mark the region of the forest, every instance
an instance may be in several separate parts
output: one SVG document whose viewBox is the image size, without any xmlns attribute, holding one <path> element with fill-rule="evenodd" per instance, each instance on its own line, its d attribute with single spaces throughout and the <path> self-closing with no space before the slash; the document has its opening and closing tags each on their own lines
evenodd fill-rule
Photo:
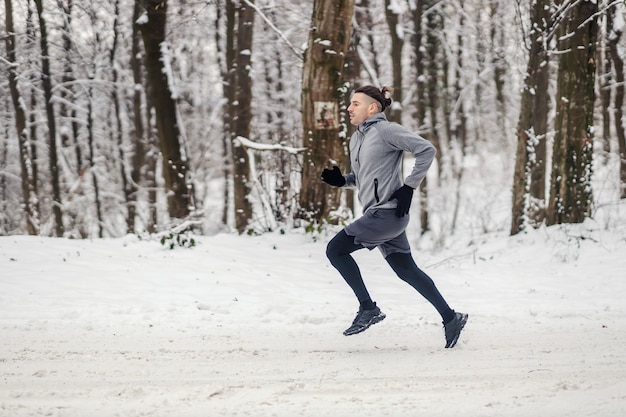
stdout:
<svg viewBox="0 0 626 417">
<path fill-rule="evenodd" d="M 316 0 L 301 2 L 282 0 L 18 0 L 5 0 L 0 32 L 3 38 L 0 67 L 5 76 L 0 84 L 0 235 L 23 234 L 77 238 L 119 237 L 126 234 L 235 232 L 246 235 L 299 227 L 315 233 L 327 225 L 344 224 L 360 214 L 352 191 L 331 189 L 320 181 L 321 169 L 335 165 L 349 171 L 347 144 L 353 128 L 345 119 L 351 91 L 363 84 L 394 87 L 393 103 L 386 116 L 430 140 L 438 150 L 436 160 L 413 202 L 412 212 L 422 234 L 430 231 L 441 244 L 461 228 L 483 233 L 499 231 L 515 234 L 533 226 L 584 222 L 601 205 L 615 204 L 626 197 L 626 136 L 624 132 L 624 1 L 610 0 Z"/>
</svg>

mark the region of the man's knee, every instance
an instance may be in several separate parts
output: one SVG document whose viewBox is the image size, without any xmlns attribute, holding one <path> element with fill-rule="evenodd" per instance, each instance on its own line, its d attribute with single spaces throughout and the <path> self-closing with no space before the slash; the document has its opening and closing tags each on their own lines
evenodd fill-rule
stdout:
<svg viewBox="0 0 626 417">
<path fill-rule="evenodd" d="M 328 259 L 332 259 L 335 255 L 336 256 L 335 248 L 333 242 L 333 240 L 332 240 L 327 244 L 326 251 L 326 255 Z"/>
<path fill-rule="evenodd" d="M 327 245 L 326 250 L 326 256 L 331 260 L 337 257 L 351 253 L 348 246 L 354 245 L 353 238 L 348 236 L 345 231 L 341 231 L 334 237 L 330 241 Z"/>
</svg>

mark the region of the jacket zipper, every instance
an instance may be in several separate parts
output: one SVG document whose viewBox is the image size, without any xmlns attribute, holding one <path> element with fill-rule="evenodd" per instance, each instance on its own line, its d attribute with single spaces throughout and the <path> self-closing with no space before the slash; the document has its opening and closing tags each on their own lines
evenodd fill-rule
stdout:
<svg viewBox="0 0 626 417">
<path fill-rule="evenodd" d="M 374 193 L 377 204 L 378 203 L 381 201 L 379 201 L 378 188 L 378 180 L 376 177 L 374 180 Z"/>
</svg>

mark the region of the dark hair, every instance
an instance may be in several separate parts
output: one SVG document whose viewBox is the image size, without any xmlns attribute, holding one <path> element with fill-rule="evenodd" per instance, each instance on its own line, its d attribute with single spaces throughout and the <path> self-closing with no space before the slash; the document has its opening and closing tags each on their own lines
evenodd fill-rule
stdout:
<svg viewBox="0 0 626 417">
<path fill-rule="evenodd" d="M 380 105 L 380 110 L 381 112 L 391 105 L 392 101 L 390 97 L 393 92 L 392 88 L 385 86 L 380 89 L 374 86 L 366 85 L 367 86 L 362 86 L 356 89 L 354 93 L 363 93 L 376 100 Z"/>
</svg>

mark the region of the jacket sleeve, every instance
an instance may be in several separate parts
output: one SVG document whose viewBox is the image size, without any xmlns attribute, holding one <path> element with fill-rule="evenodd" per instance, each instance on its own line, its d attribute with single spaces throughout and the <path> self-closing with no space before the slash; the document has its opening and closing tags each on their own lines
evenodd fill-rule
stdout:
<svg viewBox="0 0 626 417">
<path fill-rule="evenodd" d="M 342 187 L 347 188 L 355 188 L 356 186 L 356 178 L 354 172 L 350 172 L 349 174 L 344 175 L 344 177 L 346 181 L 345 185 Z"/>
<path fill-rule="evenodd" d="M 411 172 L 405 179 L 404 183 L 414 189 L 418 188 L 426 174 L 432 163 L 436 154 L 436 148 L 430 142 L 418 135 L 394 123 L 388 134 L 384 135 L 390 145 L 397 149 L 411 153 L 416 158 Z"/>
</svg>

